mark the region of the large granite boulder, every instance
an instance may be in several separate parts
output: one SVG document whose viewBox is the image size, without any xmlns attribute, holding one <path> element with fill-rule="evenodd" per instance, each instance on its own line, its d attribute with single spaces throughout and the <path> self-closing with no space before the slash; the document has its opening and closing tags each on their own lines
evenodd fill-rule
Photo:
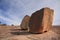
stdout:
<svg viewBox="0 0 60 40">
<path fill-rule="evenodd" d="M 48 30 L 52 27 L 53 15 L 53 10 L 49 8 L 45 7 L 47 8 L 42 8 L 42 9 L 37 11 L 32 14 L 29 22 L 29 29 L 31 33 L 42 33 L 48 31 L 50 31 Z"/>
<path fill-rule="evenodd" d="M 29 26 L 28 26 L 30 18 L 30 16 L 26 15 L 23 19 L 21 25 L 20 26 L 22 30 L 24 30 L 28 29 Z"/>
</svg>

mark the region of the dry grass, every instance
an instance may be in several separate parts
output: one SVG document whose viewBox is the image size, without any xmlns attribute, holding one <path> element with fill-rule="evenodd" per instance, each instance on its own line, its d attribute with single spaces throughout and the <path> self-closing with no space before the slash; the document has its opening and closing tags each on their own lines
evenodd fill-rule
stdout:
<svg viewBox="0 0 60 40">
<path fill-rule="evenodd" d="M 53 29 L 52 29 L 55 33 L 60 34 L 60 26 L 53 26 Z"/>
<path fill-rule="evenodd" d="M 10 26 L 0 26 L 0 40 L 60 40 L 60 26 L 55 26 L 52 28 L 53 29 L 48 32 L 41 34 L 33 34 L 29 33 L 26 31 L 24 31 L 20 30 L 20 27 Z"/>
</svg>

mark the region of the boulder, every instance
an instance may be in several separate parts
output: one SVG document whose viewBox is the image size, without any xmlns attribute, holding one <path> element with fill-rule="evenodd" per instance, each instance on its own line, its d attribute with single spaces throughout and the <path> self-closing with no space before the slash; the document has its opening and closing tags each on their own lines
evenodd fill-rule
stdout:
<svg viewBox="0 0 60 40">
<path fill-rule="evenodd" d="M 47 7 L 43 8 L 42 9 L 35 12 L 31 15 L 29 22 L 29 29 L 30 31 L 28 32 L 35 33 L 42 33 L 46 32 L 50 30 L 52 26 L 53 16 L 53 10 Z"/>
<path fill-rule="evenodd" d="M 30 16 L 26 15 L 23 19 L 21 25 L 20 26 L 22 30 L 24 30 L 28 29 L 28 27 Z"/>
</svg>

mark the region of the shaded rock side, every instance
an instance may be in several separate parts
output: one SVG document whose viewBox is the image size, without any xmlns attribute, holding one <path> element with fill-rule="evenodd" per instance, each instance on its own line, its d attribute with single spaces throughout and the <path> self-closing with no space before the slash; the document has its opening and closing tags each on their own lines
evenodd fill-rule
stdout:
<svg viewBox="0 0 60 40">
<path fill-rule="evenodd" d="M 42 33 L 48 31 L 50 31 L 48 30 L 52 27 L 53 15 L 53 10 L 49 8 L 45 7 L 47 8 L 42 8 L 42 9 L 37 11 L 32 14 L 29 22 L 29 28 L 30 32 L 35 33 Z"/>
<path fill-rule="evenodd" d="M 23 19 L 21 25 L 20 24 L 21 29 L 25 30 L 28 29 L 29 19 L 30 21 L 30 16 L 26 15 Z"/>
</svg>

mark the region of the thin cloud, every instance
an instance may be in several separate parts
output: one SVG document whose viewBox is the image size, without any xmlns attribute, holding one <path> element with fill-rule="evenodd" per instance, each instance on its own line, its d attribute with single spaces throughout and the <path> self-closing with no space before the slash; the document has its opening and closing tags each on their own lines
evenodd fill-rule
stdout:
<svg viewBox="0 0 60 40">
<path fill-rule="evenodd" d="M 12 20 L 8 18 L 1 16 L 0 15 L 0 19 L 2 19 L 8 22 L 11 22 Z"/>
<path fill-rule="evenodd" d="M 31 16 L 32 13 L 44 7 L 48 6 L 47 7 L 50 7 L 51 8 L 54 9 L 55 12 L 54 12 L 54 20 L 53 20 L 53 24 L 59 24 L 60 23 L 60 21 L 57 21 L 57 20 L 60 20 L 60 18 L 59 18 L 60 14 L 59 14 L 60 12 L 59 10 L 60 10 L 60 4 L 59 3 L 60 3 L 60 1 L 59 0 L 56 1 L 56 0 L 1 0 L 0 5 L 1 6 L 0 8 L 0 14 L 1 14 L 1 17 L 0 18 L 2 18 L 3 20 L 7 21 L 7 24 L 20 24 L 24 16 L 26 15 L 30 15 Z M 6 14 L 8 17 L 6 17 Z M 1 7 L 3 7 L 2 9 Z M 5 10 L 7 10 L 5 11 Z M 55 3 L 54 3 L 55 2 Z M 3 6 L 2 5 L 3 5 Z M 2 15 L 3 14 L 3 15 Z"/>
</svg>

